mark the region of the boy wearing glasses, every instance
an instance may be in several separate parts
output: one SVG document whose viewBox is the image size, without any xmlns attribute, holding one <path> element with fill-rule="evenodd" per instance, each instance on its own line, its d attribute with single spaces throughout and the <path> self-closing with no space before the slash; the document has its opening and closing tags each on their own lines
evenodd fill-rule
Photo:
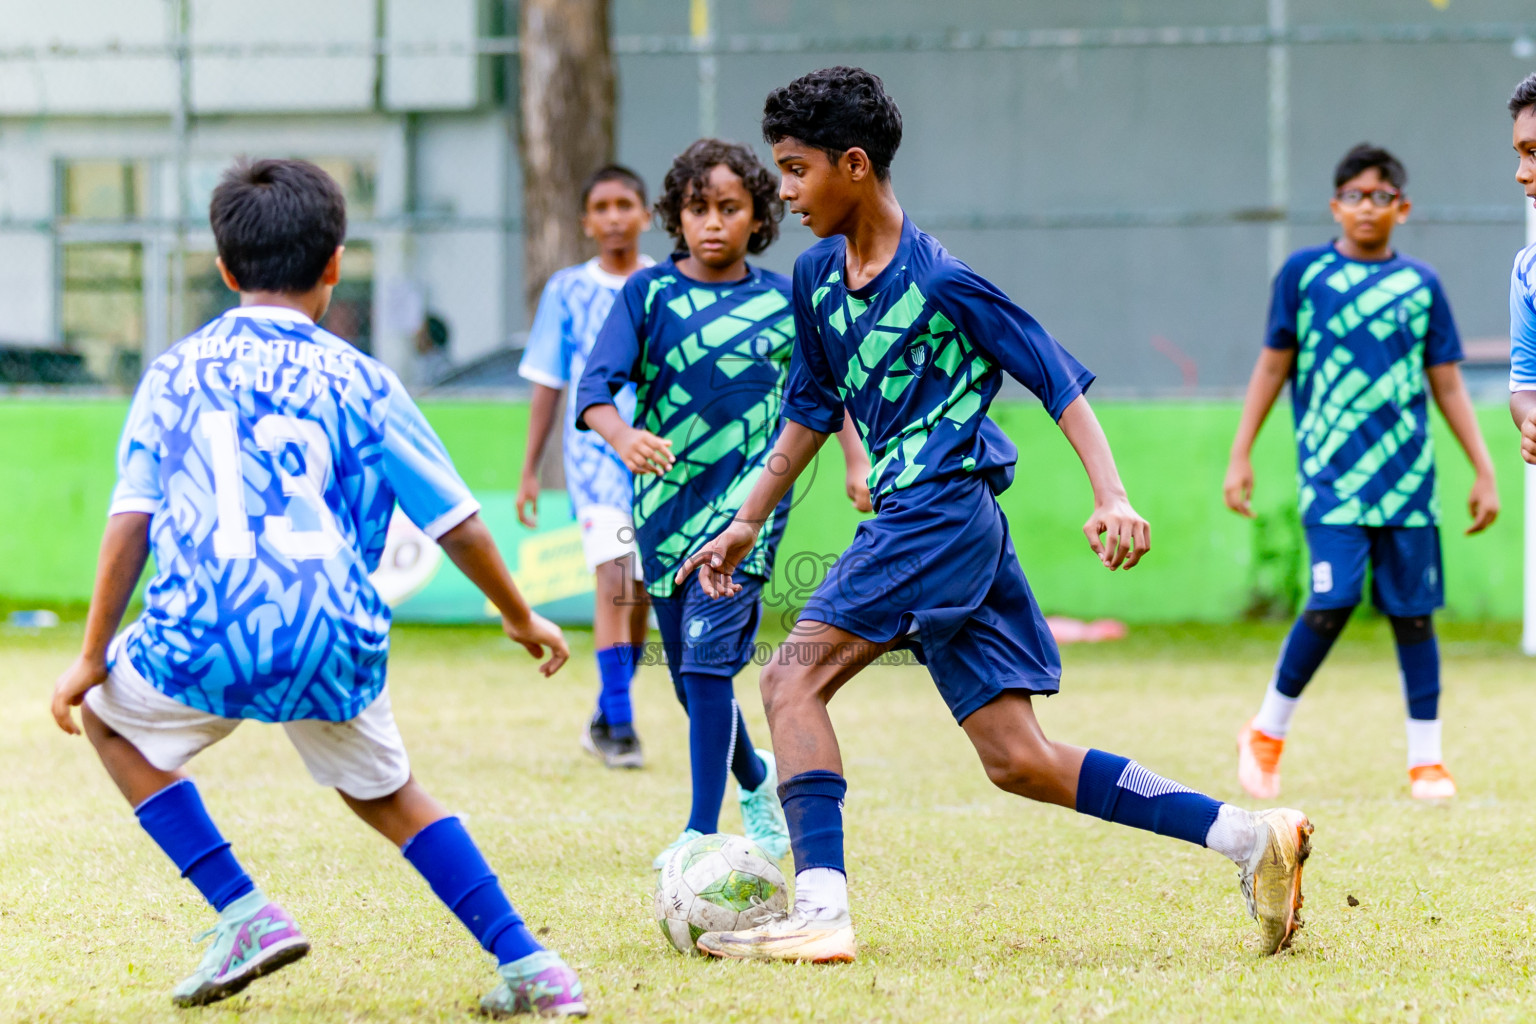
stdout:
<svg viewBox="0 0 1536 1024">
<path fill-rule="evenodd" d="M 1432 443 L 1429 436 L 1426 385 L 1475 469 L 1467 534 L 1481 532 L 1493 522 L 1499 509 L 1493 468 L 1457 364 L 1463 356 L 1451 310 L 1433 269 L 1392 249 L 1391 233 L 1410 213 L 1404 166 L 1386 150 L 1362 143 L 1348 152 L 1335 170 L 1336 193 L 1329 204 L 1341 237 L 1292 254 L 1275 278 L 1265 345 L 1250 380 L 1224 484 L 1227 507 L 1252 519 L 1251 445 L 1285 382 L 1290 380 L 1297 442 L 1301 515 L 1310 551 L 1311 596 L 1287 638 L 1258 714 L 1239 731 L 1239 778 L 1244 790 L 1257 799 L 1274 799 L 1280 791 L 1279 760 L 1297 701 L 1360 600 L 1367 562 L 1372 569 L 1372 600 L 1392 623 L 1407 707 L 1407 761 L 1413 798 L 1444 800 L 1457 792 L 1441 753 L 1439 656 L 1431 616 L 1444 603 Z"/>
</svg>

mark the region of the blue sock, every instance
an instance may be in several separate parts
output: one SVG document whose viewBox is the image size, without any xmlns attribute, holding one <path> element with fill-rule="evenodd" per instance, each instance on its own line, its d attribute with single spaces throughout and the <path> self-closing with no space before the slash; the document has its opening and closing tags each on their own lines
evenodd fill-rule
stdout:
<svg viewBox="0 0 1536 1024">
<path fill-rule="evenodd" d="M 737 704 L 736 709 L 736 723 L 737 735 L 731 765 L 732 773 L 741 787 L 747 790 L 754 790 L 760 787 L 767 777 L 767 765 L 757 753 L 749 737 L 746 724 Z"/>
<path fill-rule="evenodd" d="M 824 770 L 815 770 L 799 774 L 780 784 L 778 790 L 787 823 L 797 873 L 813 868 L 830 868 L 846 874 L 843 852 L 842 803 L 847 791 L 847 782 L 840 774 Z"/>
<path fill-rule="evenodd" d="M 735 770 L 739 780 L 745 774 L 748 781 L 742 783 L 750 789 L 760 785 L 767 769 L 756 755 L 735 701 L 732 680 L 728 677 L 685 672 L 681 676 L 689 720 L 690 759 L 692 778 L 692 804 L 687 827 L 708 835 L 718 830 L 718 818 L 726 787 L 728 771 Z"/>
<path fill-rule="evenodd" d="M 211 819 L 193 782 L 183 778 L 143 801 L 134 810 L 141 825 L 180 870 L 183 877 L 189 879 L 214 909 L 220 912 L 233 901 L 253 891 L 256 887 L 230 850 L 230 846 Z"/>
<path fill-rule="evenodd" d="M 464 924 L 485 949 L 495 956 L 499 964 L 508 963 L 543 949 L 530 932 L 505 895 L 496 877 L 460 820 L 450 816 L 425 827 L 401 847 L 401 853 L 426 880 L 434 893 Z"/>
<path fill-rule="evenodd" d="M 634 736 L 632 705 L 630 699 L 630 685 L 635 672 L 633 644 L 620 644 L 595 651 L 602 687 L 598 699 L 598 709 L 612 736 L 622 739 Z"/>
<path fill-rule="evenodd" d="M 1432 637 L 1416 644 L 1396 646 L 1409 718 L 1423 721 L 1438 719 L 1438 702 L 1440 694 L 1440 663 L 1437 638 Z"/>
<path fill-rule="evenodd" d="M 1076 810 L 1124 825 L 1175 837 L 1202 846 L 1218 814 L 1220 802 L 1150 772 L 1134 761 L 1091 748 L 1082 763 L 1076 798 Z"/>
<path fill-rule="evenodd" d="M 1347 620 L 1352 609 L 1327 609 L 1319 612 L 1309 611 L 1298 617 L 1284 643 L 1275 676 L 1274 684 L 1279 693 L 1289 698 L 1298 698 L 1321 665 Z"/>
</svg>

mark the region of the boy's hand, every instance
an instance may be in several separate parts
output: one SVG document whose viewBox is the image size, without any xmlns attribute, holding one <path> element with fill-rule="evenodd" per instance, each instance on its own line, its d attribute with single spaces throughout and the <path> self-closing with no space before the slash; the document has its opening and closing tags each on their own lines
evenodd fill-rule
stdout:
<svg viewBox="0 0 1536 1024">
<path fill-rule="evenodd" d="M 845 493 L 856 509 L 862 513 L 871 513 L 872 503 L 868 482 L 870 468 L 867 462 L 862 465 L 848 465 L 845 483 Z"/>
<path fill-rule="evenodd" d="M 1521 455 L 1525 462 L 1536 465 L 1536 411 L 1532 411 L 1520 425 L 1521 439 Z"/>
<path fill-rule="evenodd" d="M 1496 519 L 1500 509 L 1500 505 L 1495 482 L 1493 476 L 1479 473 L 1476 477 L 1468 499 L 1468 508 L 1473 520 L 1471 525 L 1465 532 L 1469 535 L 1479 533 L 1489 527 Z"/>
<path fill-rule="evenodd" d="M 689 557 L 675 573 L 675 583 L 682 585 L 695 568 L 699 569 L 701 587 L 710 598 L 733 596 L 743 588 L 731 579 L 734 569 L 750 552 L 758 537 L 759 527 L 740 521 L 733 521 L 718 535 Z"/>
<path fill-rule="evenodd" d="M 78 735 L 82 732 L 70 709 L 81 704 L 87 691 L 107 680 L 108 670 L 105 660 L 89 659 L 81 654 L 56 681 L 51 703 L 51 712 L 58 726 L 67 734 Z"/>
<path fill-rule="evenodd" d="M 503 615 L 503 632 L 513 641 L 520 644 L 535 658 L 544 658 L 546 646 L 550 649 L 549 658 L 538 668 L 545 677 L 551 676 L 561 668 L 569 658 L 569 648 L 560 628 L 539 614 L 530 610 L 526 621 L 518 622 Z"/>
<path fill-rule="evenodd" d="M 673 467 L 675 459 L 671 451 L 671 441 L 637 428 L 630 428 L 620 438 L 615 450 L 632 473 L 663 475 Z"/>
<path fill-rule="evenodd" d="M 1225 503 L 1230 510 L 1249 518 L 1255 518 L 1250 505 L 1254 484 L 1254 477 L 1250 458 L 1244 455 L 1233 454 L 1230 459 L 1223 486 Z"/>
<path fill-rule="evenodd" d="M 537 515 L 537 506 L 540 488 L 537 477 L 525 474 L 521 477 L 516 499 L 516 507 L 518 519 L 522 525 L 530 529 L 536 529 L 538 524 Z"/>
<path fill-rule="evenodd" d="M 1150 527 L 1146 520 L 1137 515 L 1125 497 L 1115 497 L 1097 505 L 1084 528 L 1091 547 L 1108 569 L 1133 568 L 1150 548 Z"/>
</svg>

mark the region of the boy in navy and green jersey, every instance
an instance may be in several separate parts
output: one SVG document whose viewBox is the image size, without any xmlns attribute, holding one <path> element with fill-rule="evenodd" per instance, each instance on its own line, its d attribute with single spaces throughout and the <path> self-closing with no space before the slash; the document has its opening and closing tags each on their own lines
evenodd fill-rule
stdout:
<svg viewBox="0 0 1536 1024">
<path fill-rule="evenodd" d="M 708 602 L 695 580 L 679 586 L 672 577 L 684 557 L 723 527 L 760 474 L 780 426 L 782 391 L 795 333 L 788 278 L 745 262 L 773 241 L 782 211 L 771 176 L 746 147 L 708 139 L 697 142 L 674 161 L 656 208 L 665 226 L 686 249 L 658 266 L 637 273 L 624 285 L 594 347 L 577 392 L 578 428 L 601 432 L 635 474 L 633 514 L 644 571 L 676 692 L 689 714 L 694 797 L 687 827 L 654 863 L 660 869 L 671 851 L 694 836 L 716 832 L 728 767 L 737 779 L 745 832 L 776 859 L 789 847 L 776 792 L 778 781 L 771 753 L 753 749 L 733 694 L 732 681 L 754 653 L 762 584 L 769 578 L 790 505 L 786 494 L 741 565 L 744 589 L 728 602 Z M 618 416 L 613 397 L 635 384 L 636 404 L 633 427 Z"/>
<path fill-rule="evenodd" d="M 797 259 L 793 284 L 796 337 L 782 431 L 763 473 L 728 527 L 683 564 L 681 578 L 697 567 L 704 592 L 728 600 L 743 588 L 735 579 L 775 507 L 830 433 L 851 413 L 871 457 L 875 511 L 808 603 L 788 641 L 763 671 L 761 685 L 783 783 L 779 790 L 795 857 L 797 897 L 791 914 L 748 931 L 703 934 L 697 947 L 715 956 L 822 962 L 851 960 L 856 954 L 843 856 L 842 801 L 849 790 L 826 702 L 862 668 L 890 649 L 912 649 L 924 663 L 995 784 L 1007 791 L 1210 847 L 1238 863 L 1250 910 L 1260 919 L 1266 953 L 1283 947 L 1299 924 L 1300 875 L 1312 826 L 1298 810 L 1276 810 L 1260 815 L 1208 798 L 1119 756 L 1049 741 L 1035 719 L 1030 697 L 1059 690 L 1060 655 L 1024 577 L 996 496 L 1011 483 L 1019 452 L 986 413 L 1006 371 L 1033 391 L 1079 453 L 1093 488 L 1095 507 L 1084 531 L 1106 567 L 1129 568 L 1148 550 L 1148 525 L 1129 505 L 1107 443 L 1083 393 L 1094 377 L 1025 312 L 905 217 L 889 181 L 889 166 L 901 139 L 901 116 L 879 78 L 861 69 L 841 67 L 814 72 L 768 95 L 762 127 L 782 174 L 780 194 L 822 240 Z"/>
<path fill-rule="evenodd" d="M 1477 472 L 1469 503 L 1473 534 L 1489 526 L 1499 510 L 1492 466 L 1457 366 L 1463 352 L 1450 308 L 1434 270 L 1391 248 L 1392 229 L 1409 215 L 1405 169 L 1384 149 L 1362 144 L 1349 152 L 1335 170 L 1334 216 L 1344 230 L 1340 239 L 1298 251 L 1289 258 L 1275 279 L 1264 349 L 1250 383 L 1224 487 L 1228 506 L 1248 516 L 1253 483 L 1249 453 L 1259 428 L 1286 381 L 1290 380 L 1297 446 L 1301 513 L 1311 557 L 1311 597 L 1285 642 L 1276 671 L 1258 714 L 1239 733 L 1239 779 L 1248 794 L 1270 800 L 1279 794 L 1279 759 L 1297 701 L 1360 600 L 1367 563 L 1372 569 L 1372 600 L 1392 622 L 1407 706 L 1408 764 L 1412 796 L 1432 800 L 1456 795 L 1441 750 L 1439 655 L 1431 615 L 1444 603 L 1433 448 L 1428 430 L 1427 385 Z"/>
</svg>

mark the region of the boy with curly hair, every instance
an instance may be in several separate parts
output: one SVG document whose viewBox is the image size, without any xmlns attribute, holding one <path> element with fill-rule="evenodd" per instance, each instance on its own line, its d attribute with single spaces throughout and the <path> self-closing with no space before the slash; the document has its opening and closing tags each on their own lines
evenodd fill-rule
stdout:
<svg viewBox="0 0 1536 1024">
<path fill-rule="evenodd" d="M 656 212 L 680 248 L 665 262 L 630 276 L 598 338 L 576 393 L 577 429 L 597 431 L 635 474 L 634 519 L 643 567 L 677 696 L 689 714 L 693 792 L 690 815 L 681 835 L 654 860 L 658 870 L 675 847 L 716 830 L 728 772 L 735 775 L 745 834 L 776 859 L 788 850 L 773 755 L 753 748 L 734 696 L 732 680 L 754 654 L 763 583 L 769 578 L 790 507 L 789 495 L 775 502 L 759 542 L 742 559 L 743 588 L 731 600 L 712 605 L 695 581 L 676 583 L 672 577 L 685 554 L 728 523 L 731 511 L 758 479 L 780 427 L 782 390 L 795 335 L 788 278 L 747 262 L 775 241 L 783 211 L 772 177 L 746 146 L 701 138 L 675 159 L 666 176 Z M 619 412 L 614 399 L 632 384 L 637 391 L 633 425 Z"/>
</svg>

